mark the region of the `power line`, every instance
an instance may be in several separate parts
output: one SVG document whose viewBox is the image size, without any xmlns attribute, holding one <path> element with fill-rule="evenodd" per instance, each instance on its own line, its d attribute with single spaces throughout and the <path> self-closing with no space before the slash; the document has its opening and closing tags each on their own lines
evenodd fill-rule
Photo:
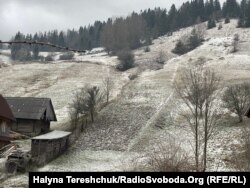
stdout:
<svg viewBox="0 0 250 188">
<path fill-rule="evenodd" d="M 86 51 L 87 50 L 72 49 L 74 48 L 65 47 L 49 43 L 50 42 L 46 42 L 30 41 L 24 41 L 26 40 L 22 41 L 1 41 L 0 39 L 0 44 L 10 44 L 8 45 L 17 44 L 24 44 L 31 45 L 35 44 L 33 45 L 49 46 L 55 48 L 57 48 L 63 50 L 75 52 L 81 53 L 85 53 Z"/>
</svg>

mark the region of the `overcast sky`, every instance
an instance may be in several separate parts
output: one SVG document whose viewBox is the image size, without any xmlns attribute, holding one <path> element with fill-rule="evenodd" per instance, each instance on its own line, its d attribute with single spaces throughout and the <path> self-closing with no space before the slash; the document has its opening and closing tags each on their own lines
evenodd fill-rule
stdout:
<svg viewBox="0 0 250 188">
<path fill-rule="evenodd" d="M 125 16 L 134 11 L 138 12 L 148 8 L 160 7 L 169 9 L 174 2 L 179 7 L 182 3 L 188 0 L 0 0 L 0 40 L 8 40 L 18 31 L 25 33 L 34 33 L 37 31 L 45 31 L 54 29 L 65 30 L 75 28 L 77 29 L 81 26 L 92 24 L 96 20 L 103 21 L 110 17 Z"/>
</svg>

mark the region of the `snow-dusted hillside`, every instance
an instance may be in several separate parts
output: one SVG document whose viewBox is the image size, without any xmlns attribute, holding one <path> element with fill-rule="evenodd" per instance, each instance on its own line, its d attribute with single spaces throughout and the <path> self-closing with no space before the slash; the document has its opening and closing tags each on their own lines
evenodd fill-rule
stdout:
<svg viewBox="0 0 250 188">
<path fill-rule="evenodd" d="M 178 107 L 173 89 L 173 81 L 180 73 L 180 68 L 194 65 L 200 57 L 205 60 L 205 66 L 212 68 L 219 74 L 223 81 L 223 85 L 248 81 L 250 77 L 250 29 L 244 29 L 236 28 L 237 20 L 231 20 L 230 24 L 224 24 L 221 30 L 214 28 L 206 31 L 204 44 L 196 49 L 182 56 L 177 56 L 171 52 L 179 38 L 191 31 L 192 27 L 186 28 L 176 32 L 171 36 L 164 36 L 154 40 L 150 47 L 151 51 L 146 53 L 143 48 L 135 51 L 136 63 L 140 66 L 123 73 L 118 72 L 109 66 L 117 63 L 117 58 L 106 56 L 103 52 L 98 55 L 88 55 L 80 57 L 82 61 L 88 61 L 88 63 L 64 62 L 48 64 L 40 64 L 36 63 L 30 64 L 12 65 L 0 69 L 0 80 L 1 84 L 0 92 L 7 96 L 24 96 L 51 97 L 55 106 L 56 112 L 60 122 L 66 122 L 67 106 L 71 99 L 72 92 L 86 83 L 101 84 L 101 78 L 109 72 L 113 77 L 116 83 L 116 90 L 117 98 L 101 111 L 95 123 L 86 132 L 82 134 L 77 142 L 66 155 L 61 156 L 40 170 L 102 171 L 129 170 L 133 169 L 132 161 L 142 155 L 140 163 L 148 163 L 144 155 L 159 143 L 168 143 L 170 138 L 175 138 L 181 143 L 181 147 L 189 153 L 192 149 L 190 143 L 192 139 L 189 128 L 179 120 L 176 114 Z M 210 143 L 208 157 L 208 170 L 229 170 L 228 161 L 232 153 L 241 144 L 240 133 L 242 126 L 237 125 L 237 120 L 228 115 L 228 119 L 223 119 L 217 134 Z M 149 65 L 140 70 L 144 63 L 154 64 L 160 51 L 164 51 L 167 57 L 164 67 L 160 70 L 152 70 Z M 231 54 L 234 33 L 240 34 L 239 51 Z M 137 72 L 141 72 L 136 79 L 129 81 L 128 75 Z M 246 120 L 245 126 L 249 125 L 250 120 Z M 61 126 L 53 126 L 58 128 Z"/>
</svg>

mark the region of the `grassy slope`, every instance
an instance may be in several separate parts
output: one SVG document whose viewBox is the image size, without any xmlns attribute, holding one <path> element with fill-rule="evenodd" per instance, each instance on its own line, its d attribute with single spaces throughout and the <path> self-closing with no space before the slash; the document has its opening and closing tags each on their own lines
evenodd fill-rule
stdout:
<svg viewBox="0 0 250 188">
<path fill-rule="evenodd" d="M 111 74 L 117 74 L 117 86 L 124 86 L 122 92 L 111 104 L 101 111 L 95 124 L 85 133 L 81 137 L 78 142 L 68 154 L 57 159 L 48 165 L 45 170 L 55 169 L 62 170 L 66 170 L 72 167 L 82 171 L 95 170 L 121 170 L 130 163 L 128 162 L 118 162 L 125 160 L 121 155 L 126 154 L 126 160 L 134 158 L 135 154 L 142 154 L 146 151 L 150 150 L 160 142 L 167 143 L 169 138 L 176 138 L 182 143 L 182 147 L 188 151 L 191 151 L 190 142 L 192 138 L 189 132 L 189 128 L 180 120 L 176 114 L 179 106 L 174 95 L 172 84 L 174 78 L 178 77 L 181 67 L 193 64 L 201 57 L 206 60 L 206 66 L 214 68 L 224 81 L 223 85 L 239 82 L 247 81 L 250 77 L 250 33 L 249 29 L 242 29 L 236 28 L 236 21 L 232 21 L 230 24 L 224 25 L 221 31 L 216 28 L 206 31 L 206 40 L 203 45 L 191 52 L 179 57 L 171 53 L 175 43 L 181 36 L 189 32 L 193 28 L 186 28 L 174 33 L 172 37 L 162 37 L 154 41 L 154 44 L 150 46 L 151 51 L 145 54 L 142 49 L 135 50 L 136 60 L 140 66 L 145 62 L 153 63 L 161 49 L 168 55 L 168 60 L 163 69 L 158 71 L 148 70 L 144 71 L 138 78 L 125 85 L 126 79 L 128 73 L 121 74 L 114 72 Z M 96 65 L 91 69 L 82 66 L 74 63 L 70 64 L 65 63 L 60 66 L 66 66 L 62 70 L 56 64 L 51 74 L 51 81 L 56 78 L 52 77 L 54 71 L 61 71 L 60 75 L 64 77 L 54 84 L 48 90 L 41 87 L 41 92 L 34 96 L 41 96 L 46 95 L 53 98 L 58 114 L 64 114 L 67 109 L 67 105 L 60 106 L 61 102 L 70 99 L 71 94 L 60 94 L 65 90 L 71 92 L 76 85 L 80 86 L 83 82 L 91 80 L 95 83 L 99 83 L 100 79 L 90 73 L 95 69 L 101 70 Z M 209 170 L 223 170 L 227 169 L 225 161 L 235 148 L 240 145 L 240 139 L 239 137 L 241 126 L 237 124 L 235 118 L 229 116 L 219 128 L 219 134 L 214 137 L 209 147 Z M 1 82 L 9 80 L 11 87 L 6 85 L 5 88 L 9 91 L 5 94 L 25 95 L 32 96 L 29 92 L 25 94 L 24 87 L 16 87 L 20 84 L 20 76 L 13 80 L 13 76 L 7 76 L 15 71 L 11 69 L 4 75 L 9 79 L 2 78 Z M 239 33 L 240 37 L 240 51 L 233 54 L 230 53 L 232 40 L 234 33 Z M 82 70 L 81 76 L 76 79 L 74 73 L 80 70 Z M 17 69 L 21 72 L 28 68 L 24 66 Z M 32 91 L 32 87 L 26 84 L 27 89 Z M 78 164 L 77 158 L 81 158 L 81 163 Z M 113 162 L 120 167 L 114 168 Z M 28 64 L 31 68 L 33 72 L 34 66 Z M 89 71 L 83 71 L 82 68 L 87 68 Z M 25 72 L 26 77 L 30 80 L 27 72 Z M 41 66 L 38 70 L 40 71 L 45 66 Z M 224 126 L 228 124 L 237 126 Z M 64 72 L 70 70 L 70 74 Z M 159 129 L 160 125 L 164 129 Z M 249 124 L 247 119 L 246 125 Z M 101 71 L 97 72 L 101 75 Z M 50 77 L 46 75 L 46 79 Z"/>
</svg>

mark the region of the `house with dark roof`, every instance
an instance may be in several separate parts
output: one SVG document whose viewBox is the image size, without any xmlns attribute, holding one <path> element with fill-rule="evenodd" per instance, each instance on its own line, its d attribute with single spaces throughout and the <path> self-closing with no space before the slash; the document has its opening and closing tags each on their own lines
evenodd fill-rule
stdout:
<svg viewBox="0 0 250 188">
<path fill-rule="evenodd" d="M 11 130 L 15 131 L 28 136 L 35 136 L 49 132 L 50 128 L 50 122 L 53 121 L 57 121 L 56 115 L 53 107 L 51 99 L 47 98 L 22 97 L 5 97 L 6 100 L 8 104 L 11 109 L 16 120 L 11 126 Z"/>
<path fill-rule="evenodd" d="M 6 145 L 10 143 L 10 137 L 9 132 L 11 124 L 15 121 L 15 119 L 11 110 L 8 104 L 4 98 L 0 94 L 0 148 L 1 148 Z"/>
</svg>

